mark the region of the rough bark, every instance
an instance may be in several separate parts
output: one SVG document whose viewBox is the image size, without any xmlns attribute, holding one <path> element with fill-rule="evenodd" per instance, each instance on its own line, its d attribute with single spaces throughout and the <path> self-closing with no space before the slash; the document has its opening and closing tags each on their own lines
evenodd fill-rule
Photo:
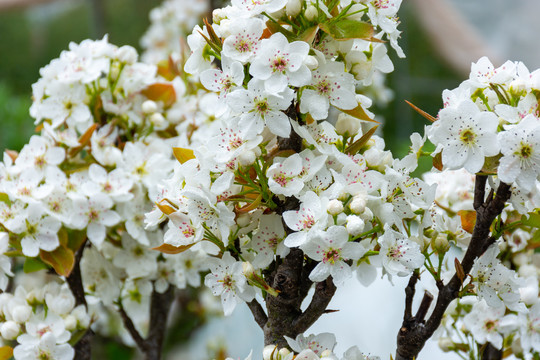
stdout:
<svg viewBox="0 0 540 360">
<path fill-rule="evenodd" d="M 417 357 L 424 345 L 441 323 L 442 318 L 450 302 L 458 297 L 462 282 L 456 273 L 446 285 L 441 284 L 435 307 L 430 317 L 425 322 L 424 318 L 425 313 L 419 315 L 420 309 L 416 316 L 412 316 L 412 298 L 415 292 L 414 286 L 419 274 L 414 273 L 406 289 L 406 307 L 403 322 L 397 337 L 397 345 L 396 360 L 412 360 Z M 494 242 L 495 238 L 490 236 L 490 227 L 495 219 L 502 213 L 506 202 L 511 196 L 510 186 L 504 183 L 500 184 L 495 194 L 492 190 L 485 198 L 485 187 L 487 176 L 477 175 L 476 179 L 474 201 L 474 207 L 476 211 L 476 223 L 472 235 L 470 244 L 461 263 L 464 273 L 469 274 L 475 259 L 482 255 L 489 246 Z"/>
</svg>

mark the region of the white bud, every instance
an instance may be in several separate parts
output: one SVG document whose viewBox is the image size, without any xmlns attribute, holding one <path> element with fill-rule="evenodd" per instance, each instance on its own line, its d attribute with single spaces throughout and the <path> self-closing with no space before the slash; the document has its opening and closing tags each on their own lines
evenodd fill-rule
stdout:
<svg viewBox="0 0 540 360">
<path fill-rule="evenodd" d="M 126 45 L 119 48 L 118 49 L 116 53 L 116 56 L 118 60 L 124 63 L 131 64 L 135 63 L 137 60 L 138 54 L 137 56 L 137 51 L 131 46 Z"/>
<path fill-rule="evenodd" d="M 360 120 L 352 116 L 345 113 L 341 113 L 338 117 L 335 128 L 337 133 L 341 135 L 347 134 L 349 136 L 353 136 L 357 134 L 360 128 L 361 124 Z"/>
<path fill-rule="evenodd" d="M 329 201 L 327 207 L 327 212 L 331 215 L 335 216 L 343 212 L 343 204 L 340 200 L 334 199 L 333 199 Z"/>
<path fill-rule="evenodd" d="M 307 56 L 304 62 L 305 65 L 311 70 L 315 70 L 319 65 L 319 63 L 316 57 L 311 55 Z"/>
<path fill-rule="evenodd" d="M 166 125 L 166 121 L 162 114 L 158 112 L 154 112 L 150 117 L 150 120 L 156 129 L 160 129 L 164 127 Z"/>
<path fill-rule="evenodd" d="M 354 75 L 356 80 L 362 80 L 368 77 L 371 72 L 372 68 L 372 63 L 366 60 L 365 58 L 365 60 L 354 63 L 351 70 L 352 74 Z"/>
<path fill-rule="evenodd" d="M 286 13 L 288 16 L 295 17 L 299 14 L 302 8 L 302 1 L 300 0 L 288 0 L 286 7 Z"/>
<path fill-rule="evenodd" d="M 347 218 L 346 228 L 348 232 L 351 236 L 355 236 L 359 235 L 363 232 L 365 225 L 364 221 L 359 217 L 355 215 L 348 215 Z"/>
<path fill-rule="evenodd" d="M 529 284 L 529 286 L 527 286 L 520 288 L 519 289 L 521 299 L 525 304 L 529 305 L 533 305 L 537 302 L 538 298 L 538 286 L 537 284 L 531 285 L 533 284 Z"/>
<path fill-rule="evenodd" d="M 5 321 L 0 327 L 0 333 L 3 338 L 7 340 L 14 340 L 19 335 L 20 331 L 20 329 L 19 324 L 13 321 Z"/>
<path fill-rule="evenodd" d="M 64 318 L 65 329 L 68 331 L 72 331 L 76 329 L 77 327 L 77 321 L 76 317 L 70 314 Z"/>
<path fill-rule="evenodd" d="M 37 289 L 34 289 L 30 290 L 26 296 L 26 299 L 28 303 L 42 303 L 44 300 L 44 294 L 43 289 L 39 289 L 41 288 Z"/>
<path fill-rule="evenodd" d="M 220 24 L 220 21 L 227 18 L 227 15 L 225 9 L 221 8 L 217 8 L 219 9 L 214 9 L 212 13 L 212 19 L 213 23 L 218 24 Z"/>
<path fill-rule="evenodd" d="M 99 81 L 98 82 L 99 88 L 104 89 L 106 89 L 108 86 L 108 80 L 105 78 L 101 78 L 97 80 Z"/>
<path fill-rule="evenodd" d="M 278 354 L 277 346 L 275 345 L 268 345 L 264 347 L 263 352 L 263 360 L 272 360 L 276 359 L 276 355 Z"/>
<path fill-rule="evenodd" d="M 244 151 L 239 155 L 238 160 L 241 166 L 246 166 L 246 167 L 251 165 L 255 162 L 256 158 L 256 156 L 254 152 L 250 150 L 245 150 L 247 151 Z"/>
<path fill-rule="evenodd" d="M 151 114 L 157 112 L 158 108 L 156 103 L 154 101 L 150 100 L 147 100 L 143 102 L 141 106 L 142 112 L 145 114 Z"/>
<path fill-rule="evenodd" d="M 520 78 L 518 78 L 509 83 L 509 88 L 511 92 L 518 93 L 525 92 L 526 90 L 526 83 Z"/>
<path fill-rule="evenodd" d="M 349 205 L 350 210 L 354 213 L 357 214 L 361 214 L 365 211 L 366 205 L 366 200 L 365 196 L 361 195 L 355 195 Z"/>
<path fill-rule="evenodd" d="M 19 323 L 25 323 L 30 317 L 32 312 L 32 308 L 30 306 L 24 305 L 19 305 L 15 307 L 11 310 L 12 319 L 15 321 Z"/>
<path fill-rule="evenodd" d="M 75 305 L 75 299 L 71 292 L 67 289 L 63 289 L 57 294 L 47 293 L 45 297 L 46 303 L 52 312 L 58 315 L 63 315 L 68 313 L 72 311 Z"/>
<path fill-rule="evenodd" d="M 371 210 L 371 209 L 366 207 L 363 213 L 360 215 L 363 220 L 366 221 L 370 221 L 372 220 L 374 216 L 372 211 Z"/>
<path fill-rule="evenodd" d="M 255 270 L 253 266 L 250 262 L 243 262 L 242 264 L 243 274 L 247 277 L 248 277 L 252 276 L 255 272 Z"/>
<path fill-rule="evenodd" d="M 286 348 L 282 348 L 279 350 L 279 354 L 281 359 L 285 359 L 285 357 L 287 357 L 290 353 L 291 355 L 291 351 L 290 351 Z"/>
<path fill-rule="evenodd" d="M 438 344 L 439 346 L 443 352 L 449 352 L 454 345 L 454 344 L 451 338 L 445 337 L 441 337 L 440 339 L 439 337 Z"/>
<path fill-rule="evenodd" d="M 240 214 L 236 219 L 236 224 L 240 227 L 246 227 L 251 224 L 252 219 L 250 214 L 246 213 L 242 214 Z"/>
<path fill-rule="evenodd" d="M 523 349 L 521 343 L 521 339 L 519 338 L 514 338 L 511 344 L 511 347 L 513 354 L 521 354 L 523 353 Z"/>
<path fill-rule="evenodd" d="M 318 11 L 316 7 L 310 4 L 311 5 L 308 5 L 305 11 L 305 16 L 307 20 L 312 21 L 318 16 Z"/>
<path fill-rule="evenodd" d="M 434 248 L 439 251 L 444 252 L 448 249 L 449 244 L 448 240 L 448 236 L 445 234 L 438 234 L 433 243 Z"/>
</svg>

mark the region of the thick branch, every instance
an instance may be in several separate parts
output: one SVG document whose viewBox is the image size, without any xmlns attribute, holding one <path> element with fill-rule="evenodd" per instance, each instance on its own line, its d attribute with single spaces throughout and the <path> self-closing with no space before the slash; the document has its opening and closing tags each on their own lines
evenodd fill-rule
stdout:
<svg viewBox="0 0 540 360">
<path fill-rule="evenodd" d="M 162 294 L 154 290 L 151 297 L 150 320 L 150 327 L 148 335 L 145 341 L 145 347 L 143 350 L 147 360 L 155 359 L 160 359 L 161 357 L 162 348 L 167 328 L 167 322 L 169 311 L 174 300 L 174 295 L 175 289 L 171 284 L 167 291 Z"/>
<path fill-rule="evenodd" d="M 476 259 L 482 255 L 489 245 L 493 243 L 494 238 L 489 236 L 491 224 L 502 212 L 511 194 L 510 185 L 501 182 L 494 197 L 492 191 L 484 201 L 486 176 L 477 176 L 474 205 L 477 213 L 475 227 L 472 235 L 470 244 L 461 263 L 464 273 L 469 273 Z M 431 315 L 424 325 L 422 319 L 416 318 L 412 321 L 404 321 L 398 333 L 398 344 L 396 356 L 396 360 L 411 360 L 415 358 L 440 324 L 444 313 L 451 301 L 458 297 L 462 283 L 456 273 L 447 285 L 440 289 L 435 307 Z M 406 312 L 410 310 L 406 302 Z"/>
<path fill-rule="evenodd" d="M 261 305 L 256 299 L 255 299 L 250 302 L 247 303 L 248 306 L 255 320 L 259 326 L 260 326 L 263 330 L 265 325 L 268 320 L 268 318 Z"/>
<path fill-rule="evenodd" d="M 331 276 L 324 281 L 317 283 L 313 297 L 308 307 L 297 319 L 294 324 L 295 329 L 297 333 L 302 333 L 308 329 L 318 318 L 326 312 L 326 309 L 336 291 L 336 287 L 333 282 Z"/>
</svg>

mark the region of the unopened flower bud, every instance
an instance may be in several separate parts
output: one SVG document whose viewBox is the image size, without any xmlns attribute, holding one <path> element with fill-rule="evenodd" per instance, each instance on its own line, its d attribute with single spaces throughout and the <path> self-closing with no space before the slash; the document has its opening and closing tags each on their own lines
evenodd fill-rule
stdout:
<svg viewBox="0 0 540 360">
<path fill-rule="evenodd" d="M 256 156 L 254 152 L 250 150 L 245 150 L 247 151 L 244 151 L 239 155 L 238 160 L 241 166 L 245 166 L 246 167 L 251 165 L 255 162 L 256 158 Z"/>
<path fill-rule="evenodd" d="M 44 292 L 41 290 L 43 289 L 31 289 L 26 296 L 26 299 L 29 304 L 40 303 L 42 303 L 44 300 Z"/>
<path fill-rule="evenodd" d="M 282 18 L 286 13 L 285 7 L 275 12 L 270 14 L 270 16 L 274 19 L 278 20 Z"/>
<path fill-rule="evenodd" d="M 519 94 L 526 91 L 526 83 L 520 78 L 518 78 L 510 82 L 509 87 L 510 92 L 514 93 L 515 94 Z"/>
<path fill-rule="evenodd" d="M 20 331 L 20 325 L 13 321 L 5 321 L 0 327 L 0 333 L 3 338 L 7 340 L 14 340 L 19 335 Z"/>
<path fill-rule="evenodd" d="M 166 125 L 166 121 L 162 114 L 158 112 L 154 112 L 150 117 L 150 120 L 156 129 L 160 129 L 164 126 Z"/>
<path fill-rule="evenodd" d="M 348 215 L 347 218 L 346 228 L 349 234 L 349 235 L 354 236 L 360 235 L 363 231 L 365 224 L 363 220 L 359 217 L 355 215 Z"/>
<path fill-rule="evenodd" d="M 360 120 L 352 116 L 345 113 L 341 113 L 338 117 L 335 128 L 337 133 L 343 135 L 353 136 L 357 134 L 360 128 L 361 124 Z"/>
<path fill-rule="evenodd" d="M 286 7 L 286 14 L 291 17 L 293 17 L 297 16 L 300 12 L 302 8 L 302 1 L 300 0 L 288 0 Z"/>
<path fill-rule="evenodd" d="M 291 355 L 291 351 L 289 349 L 285 348 L 282 348 L 279 350 L 280 360 L 285 359 L 290 353 Z"/>
<path fill-rule="evenodd" d="M 372 220 L 374 216 L 372 211 L 371 210 L 371 209 L 366 207 L 364 211 L 360 216 L 366 223 L 366 221 L 370 221 Z"/>
<path fill-rule="evenodd" d="M 243 274 L 248 278 L 252 277 L 255 272 L 255 270 L 253 266 L 250 262 L 243 262 L 242 264 Z"/>
<path fill-rule="evenodd" d="M 222 8 L 217 8 L 219 9 L 214 9 L 212 13 L 212 22 L 216 24 L 220 24 L 220 21 L 227 18 L 226 11 Z"/>
<path fill-rule="evenodd" d="M 448 238 L 446 234 L 438 234 L 433 241 L 433 248 L 439 253 L 443 253 L 447 251 L 449 247 Z"/>
<path fill-rule="evenodd" d="M 352 212 L 356 214 L 360 214 L 364 212 L 365 210 L 366 204 L 366 200 L 364 196 L 360 195 L 355 195 L 349 205 L 349 207 Z"/>
<path fill-rule="evenodd" d="M 440 348 L 443 352 L 449 352 L 454 346 L 454 344 L 451 338 L 446 337 L 442 337 L 438 339 L 438 344 Z"/>
<path fill-rule="evenodd" d="M 316 7 L 310 4 L 311 5 L 308 5 L 305 12 L 305 16 L 307 20 L 312 21 L 318 16 L 318 11 Z"/>
<path fill-rule="evenodd" d="M 277 345 L 268 345 L 264 347 L 263 352 L 263 360 L 275 360 L 277 357 L 278 352 Z"/>
<path fill-rule="evenodd" d="M 23 305 L 19 305 L 15 307 L 11 310 L 12 319 L 18 323 L 25 323 L 30 317 L 32 312 L 32 308 L 29 306 Z"/>
<path fill-rule="evenodd" d="M 240 227 L 246 227 L 251 223 L 252 219 L 250 214 L 244 213 L 245 214 L 240 214 L 236 219 L 236 224 Z"/>
<path fill-rule="evenodd" d="M 336 199 L 333 199 L 329 201 L 327 207 L 327 212 L 331 215 L 335 216 L 343 212 L 343 203 L 340 201 Z"/>
<path fill-rule="evenodd" d="M 117 59 L 122 62 L 128 64 L 132 64 L 136 62 L 137 60 L 137 51 L 131 46 L 126 45 L 121 47 L 117 49 L 116 55 Z"/>
<path fill-rule="evenodd" d="M 307 56 L 304 62 L 305 65 L 311 70 L 315 70 L 319 65 L 319 63 L 316 57 L 311 55 Z"/>
<path fill-rule="evenodd" d="M 156 103 L 154 101 L 150 100 L 147 100 L 143 102 L 141 106 L 142 112 L 145 114 L 151 114 L 157 112 L 158 108 Z"/>
<path fill-rule="evenodd" d="M 65 329 L 69 331 L 72 331 L 76 329 L 77 327 L 77 321 L 76 317 L 70 314 L 64 318 Z"/>
<path fill-rule="evenodd" d="M 513 354 L 521 354 L 523 353 L 523 349 L 521 343 L 521 339 L 519 338 L 514 338 L 511 344 L 511 347 Z"/>
</svg>

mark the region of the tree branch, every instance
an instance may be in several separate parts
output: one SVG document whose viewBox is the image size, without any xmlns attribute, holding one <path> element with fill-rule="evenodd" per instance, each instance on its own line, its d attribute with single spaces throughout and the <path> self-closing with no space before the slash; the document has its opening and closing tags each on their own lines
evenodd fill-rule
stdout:
<svg viewBox="0 0 540 360">
<path fill-rule="evenodd" d="M 314 295 L 307 309 L 298 317 L 294 323 L 295 330 L 299 333 L 303 333 L 305 331 L 322 315 L 326 312 L 326 309 L 336 291 L 336 287 L 334 284 L 331 275 L 327 279 L 316 284 Z"/>
<path fill-rule="evenodd" d="M 482 360 L 500 360 L 502 359 L 503 351 L 496 348 L 490 343 L 488 342 L 483 348 L 482 356 Z"/>
<path fill-rule="evenodd" d="M 495 239 L 489 236 L 491 224 L 502 212 L 511 194 L 510 185 L 501 182 L 494 197 L 493 189 L 485 200 L 484 200 L 487 177 L 479 174 L 476 179 L 474 204 L 477 216 L 470 244 L 460 264 L 465 274 L 469 273 L 476 259 L 482 255 L 489 245 L 493 243 Z M 397 344 L 396 360 L 411 360 L 417 357 L 424 345 L 441 323 L 443 315 L 451 301 L 458 297 L 462 283 L 455 273 L 448 284 L 440 289 L 435 307 L 430 317 L 424 324 L 423 319 L 415 318 L 409 321 L 404 320 L 398 333 Z M 406 297 L 406 312 L 411 310 L 407 302 L 411 300 Z"/>
<path fill-rule="evenodd" d="M 268 318 L 263 308 L 259 302 L 255 299 L 250 302 L 247 303 L 248 307 L 250 310 L 255 320 L 259 326 L 263 329 L 268 320 Z"/>
<path fill-rule="evenodd" d="M 119 312 L 123 321 L 124 325 L 139 348 L 139 349 L 143 349 L 145 345 L 145 341 L 136 328 L 131 319 L 125 311 L 122 305 L 120 304 L 119 308 Z"/>
</svg>

